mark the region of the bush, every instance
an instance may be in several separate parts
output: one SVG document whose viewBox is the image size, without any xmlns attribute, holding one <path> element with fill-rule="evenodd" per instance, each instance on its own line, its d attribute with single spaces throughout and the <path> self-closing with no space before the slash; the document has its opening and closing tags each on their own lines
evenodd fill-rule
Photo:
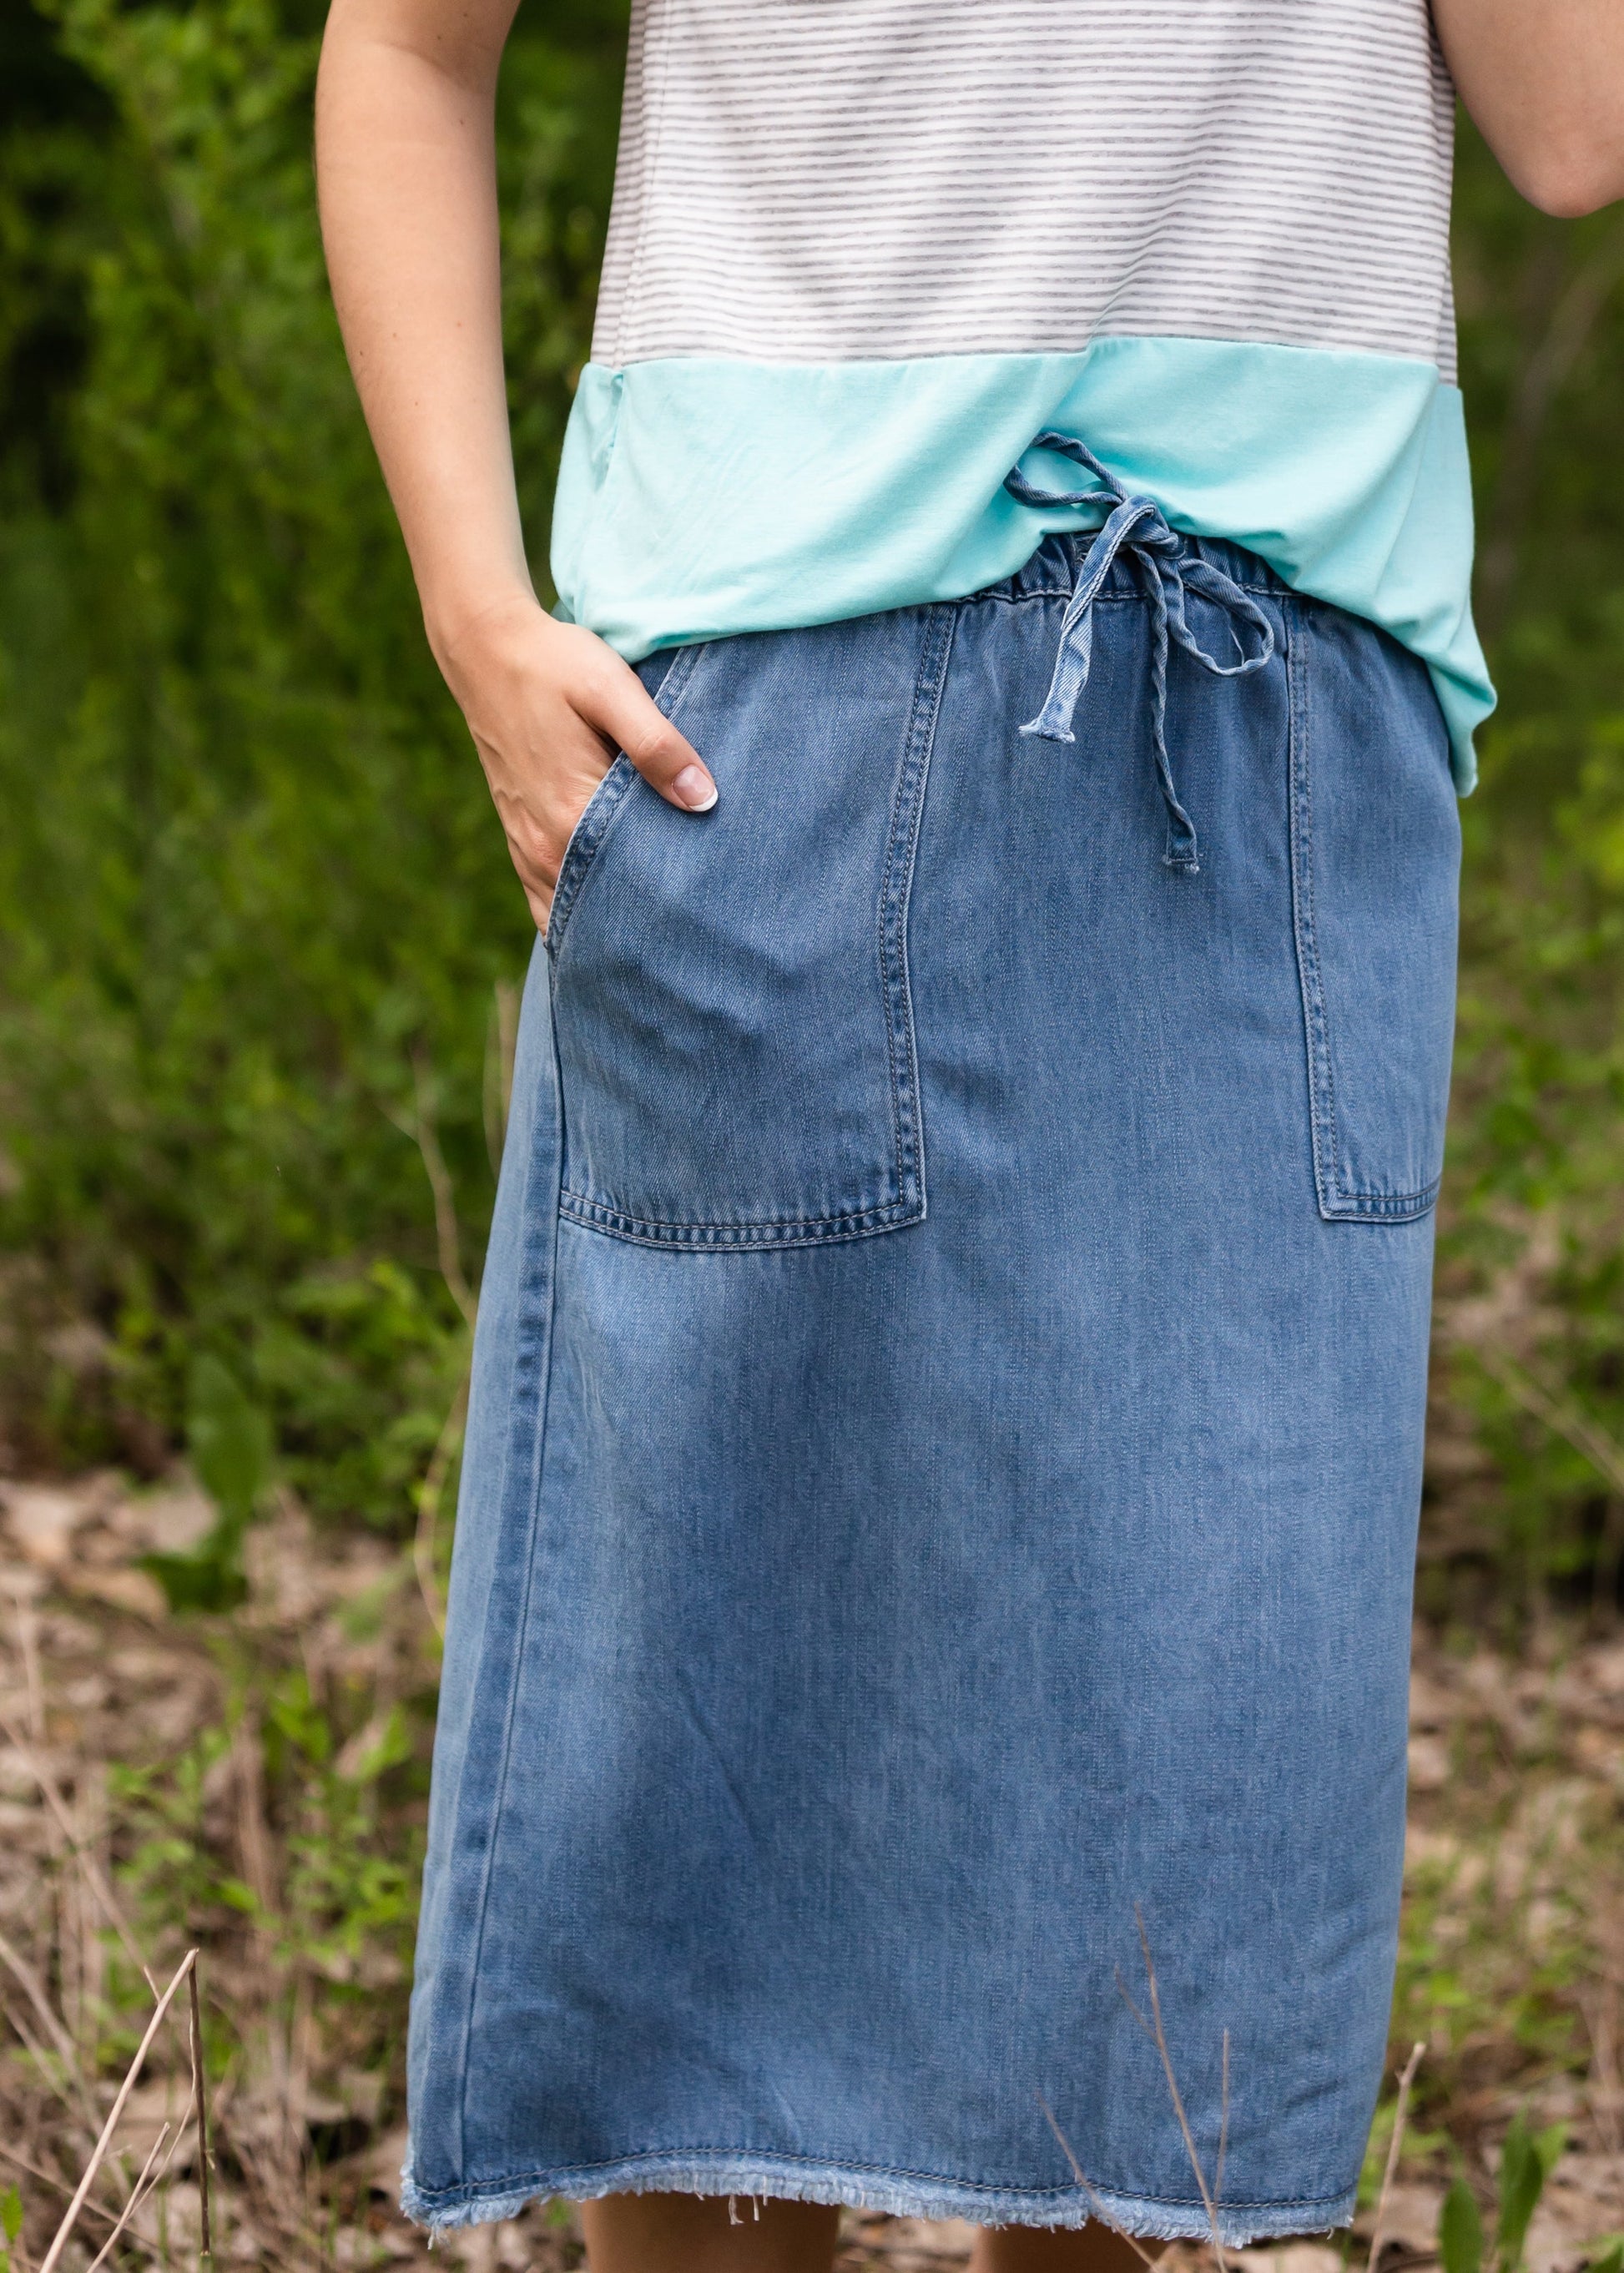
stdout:
<svg viewBox="0 0 1624 2273">
<path fill-rule="evenodd" d="M 265 0 L 54 0 L 51 23 L 14 11 L 0 41 L 0 1415 L 13 1466 L 159 1465 L 182 1439 L 195 1362 L 216 1360 L 274 1428 L 279 1474 L 320 1512 L 398 1527 L 455 1400 L 467 1339 L 459 1281 L 477 1279 L 513 1000 L 531 935 L 464 733 L 427 657 L 403 558 L 345 371 L 320 267 L 308 148 L 314 26 Z M 1457 266 L 1483 540 L 1482 611 L 1506 700 L 1484 737 L 1485 788 L 1469 806 L 1462 1046 L 1440 1257 L 1440 1337 L 1424 1601 L 1440 1617 L 1527 1613 L 1551 1587 L 1612 1606 L 1624 1553 L 1624 1232 L 1615 1196 L 1624 1074 L 1618 1034 L 1624 896 L 1624 532 L 1611 476 L 1624 399 L 1624 215 L 1558 224 L 1522 206 L 1470 134 L 1462 148 Z M 573 374 L 584 356 L 611 173 L 624 11 L 534 0 L 504 73 L 502 156 L 511 389 L 527 525 L 538 556 Z"/>
<path fill-rule="evenodd" d="M 462 1269 L 475 1275 L 492 1187 L 481 1063 L 499 1031 L 496 991 L 520 978 L 532 934 L 463 729 L 428 658 L 406 565 L 355 401 L 324 288 L 307 148 L 315 41 L 257 0 L 177 9 L 66 0 L 56 33 L 102 114 L 16 126 L 0 146 L 0 245 L 29 285 L 11 343 L 13 371 L 47 311 L 78 340 L 77 378 L 14 428 L 0 562 L 0 1119 L 4 1147 L 0 1244 L 10 1259 L 0 1390 L 15 1462 L 155 1461 L 179 1432 L 193 1356 L 214 1352 L 273 1418 L 286 1474 L 314 1505 L 397 1523 L 454 1395 L 465 1328 L 440 1269 L 420 1136 L 444 1151 Z M 541 36 L 516 42 L 504 79 L 510 370 L 529 523 L 538 539 L 574 371 L 584 352 L 612 156 L 617 61 L 610 35 L 571 49 Z"/>
</svg>

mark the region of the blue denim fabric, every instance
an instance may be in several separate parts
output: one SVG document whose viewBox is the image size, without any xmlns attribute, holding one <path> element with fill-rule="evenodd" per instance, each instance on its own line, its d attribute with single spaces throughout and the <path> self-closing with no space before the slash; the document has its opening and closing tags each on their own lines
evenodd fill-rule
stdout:
<svg viewBox="0 0 1624 2273">
<path fill-rule="evenodd" d="M 1323 2229 L 1350 2217 L 1388 2019 L 1402 1842 L 1409 1617 L 1422 1439 L 1432 1239 L 1452 1028 L 1458 828 L 1443 724 L 1425 668 L 1375 627 L 1297 596 L 1233 546 L 1179 539 L 1188 629 L 1209 657 L 1234 654 L 1232 586 L 1259 613 L 1271 649 L 1245 676 L 1219 677 L 1177 640 L 1166 658 L 1166 752 L 1200 851 L 1199 874 L 1171 866 L 1154 690 L 1154 604 L 1130 546 L 1101 575 L 1068 743 L 1035 736 L 1091 538 L 1050 538 L 1011 581 L 964 602 L 683 649 L 641 667 L 720 784 L 709 817 L 678 814 L 617 760 L 578 826 L 526 993 L 512 1117 L 484 1287 L 456 1548 L 412 2030 L 410 2209 L 437 2226 L 510 2215 L 529 2195 L 666 2188 L 861 2202 L 905 2213 L 1070 2226 L 1092 2214 L 1042 2104 L 1113 2217 L 1147 2234 L 1200 2233 L 1207 2222 L 1157 2057 L 1121 1994 L 1142 1995 L 1141 1913 L 1193 2134 L 1212 2169 L 1229 2034 L 1228 2239 Z"/>
</svg>

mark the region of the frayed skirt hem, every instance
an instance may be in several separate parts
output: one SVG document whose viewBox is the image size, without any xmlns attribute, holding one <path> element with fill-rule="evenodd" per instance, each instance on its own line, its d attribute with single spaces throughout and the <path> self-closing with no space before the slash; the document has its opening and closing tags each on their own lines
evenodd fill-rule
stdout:
<svg viewBox="0 0 1624 2273">
<path fill-rule="evenodd" d="M 1209 2238 L 1212 2224 L 1200 2202 L 1155 2200 L 1107 2190 L 1003 2188 L 949 2179 L 750 2155 L 671 2156 L 637 2156 L 615 2163 L 520 2175 L 430 2192 L 416 2185 L 410 2164 L 402 2172 L 402 2209 L 407 2217 L 434 2233 L 513 2218 L 533 2201 L 553 2198 L 581 2202 L 623 2193 L 680 2193 L 711 2197 L 772 2198 L 862 2209 L 925 2220 L 962 2219 L 981 2225 L 1077 2229 L 1098 2218 L 1132 2236 L 1168 2239 Z M 1357 2194 L 1350 2187 L 1341 2194 L 1305 2201 L 1220 2205 L 1217 2215 L 1219 2238 L 1226 2247 L 1242 2247 L 1254 2241 L 1328 2232 L 1351 2223 Z"/>
</svg>

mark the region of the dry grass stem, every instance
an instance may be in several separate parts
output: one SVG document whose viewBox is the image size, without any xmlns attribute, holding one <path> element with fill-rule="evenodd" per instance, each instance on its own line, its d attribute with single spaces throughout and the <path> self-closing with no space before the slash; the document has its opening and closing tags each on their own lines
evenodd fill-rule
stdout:
<svg viewBox="0 0 1624 2273">
<path fill-rule="evenodd" d="M 1584 1997 L 1579 2001 L 1592 2052 L 1585 2095 L 1605 2151 L 1615 2157 L 1624 2152 L 1624 2133 L 1620 2121 L 1620 2110 L 1624 2108 L 1624 2081 L 1620 2078 L 1617 2030 L 1618 1983 L 1609 1980 L 1604 1995 Z"/>
<path fill-rule="evenodd" d="M 50 2092 L 79 2123 L 85 2121 L 84 2110 L 76 2101 L 67 2082 L 54 2068 L 49 2056 L 17 2013 L 8 2007 L 0 2007 L 0 2013 L 13 2031 Z M 76 2085 L 79 2081 L 76 2070 L 70 2068 L 69 2076 Z M 94 2118 L 85 2136 L 94 2135 Z"/>
<path fill-rule="evenodd" d="M 36 1619 L 31 1604 L 19 1595 L 13 1597 L 19 1654 L 23 1664 L 30 1729 L 36 1744 L 44 1744 L 47 1732 L 42 1673 L 38 1654 Z"/>
<path fill-rule="evenodd" d="M 1153 2020 L 1148 2024 L 1119 1978 L 1119 1987 L 1131 2009 L 1158 2050 L 1169 2091 L 1209 2225 L 1209 2239 L 1219 2273 L 1226 2273 L 1227 2262 L 1220 2230 L 1217 2204 L 1200 2163 L 1168 2045 L 1160 2002 L 1159 1985 L 1141 1909 L 1136 1902 L 1135 1916 L 1146 1972 Z M 1225 2074 L 1222 2144 L 1227 2142 L 1228 2111 L 1228 2034 L 1226 2030 L 1224 2059 Z"/>
<path fill-rule="evenodd" d="M 35 2164 L 4 2141 L 0 2141 L 0 2156 L 8 2164 L 50 2188 L 66 2199 L 71 2198 L 74 2187 L 58 2173 L 54 2173 Z M 83 2206 L 109 2224 L 115 2223 L 116 2213 L 91 2197 Z"/>
<path fill-rule="evenodd" d="M 256 1927 L 262 1935 L 268 1932 L 267 1918 L 277 1908 L 275 1877 L 264 1806 L 261 1740 L 257 1719 L 245 1710 L 232 1729 L 232 1739 L 237 1842 L 244 1877 L 257 1904 Z"/>
<path fill-rule="evenodd" d="M 460 1258 L 461 1239 L 452 1182 L 438 1140 L 431 1076 L 421 1052 L 413 1051 L 414 1106 L 410 1114 L 390 1114 L 396 1126 L 417 1144 L 430 1186 L 433 1206 L 438 1262 L 442 1279 L 472 1335 L 477 1319 L 478 1302 L 463 1272 Z M 413 1567 L 425 1606 L 439 1637 L 445 1637 L 445 1611 L 434 1568 L 433 1548 L 445 1481 L 460 1444 L 469 1388 L 469 1372 L 466 1367 L 417 1493 L 417 1519 L 413 1542 Z M 499 986 L 497 1003 L 502 1087 L 501 1114 L 504 1136 L 512 1084 L 512 1032 L 516 1034 L 516 1012 Z"/>
<path fill-rule="evenodd" d="M 106 1879 L 94 1857 L 86 1851 L 79 1839 L 65 1804 L 42 1760 L 6 1717 L 0 1713 L 0 1729 L 38 1786 L 90 1889 L 130 1959 L 156 1997 L 158 1988 Z"/>
<path fill-rule="evenodd" d="M 205 2264 L 212 2262 L 209 2152 L 210 2149 L 199 1981 L 199 1964 L 194 1961 L 188 1977 L 189 2004 L 189 2048 L 193 2110 L 196 2120 L 199 2193 L 199 2254 Z"/>
<path fill-rule="evenodd" d="M 1085 2192 L 1095 2217 L 1128 2245 L 1143 2264 L 1154 2273 L 1158 2261 L 1143 2247 L 1139 2239 L 1121 2227 L 1106 2209 L 1098 2193 L 1082 2170 L 1070 2142 L 1046 2099 L 1039 2093 L 1039 2103 L 1068 2163 L 1075 2181 Z"/>
<path fill-rule="evenodd" d="M 392 1111 L 388 1117 L 417 1145 L 429 1182 L 434 1213 L 438 1263 L 442 1278 L 471 1333 L 477 1316 L 477 1301 L 462 1270 L 460 1258 L 460 1231 L 455 1210 L 454 1187 L 439 1143 L 433 1107 L 432 1078 L 422 1054 L 414 1050 L 411 1060 L 414 1086 L 414 1107 L 410 1115 Z"/>
<path fill-rule="evenodd" d="M 116 2133 L 121 2116 L 143 2068 L 147 2054 L 174 1999 L 196 1962 L 199 1953 L 195 1947 L 188 1952 L 158 2002 L 108 2116 L 86 2167 L 38 2273 L 53 2273 Z"/>
<path fill-rule="evenodd" d="M 510 1113 L 521 1002 L 521 990 L 510 980 L 498 979 L 494 990 L 498 1031 L 501 1121 L 500 1135 L 503 1142 Z"/>
<path fill-rule="evenodd" d="M 1615 1491 L 1624 1492 L 1624 1447 L 1571 1399 L 1541 1380 L 1532 1365 L 1519 1361 L 1493 1343 L 1470 1343 L 1473 1355 L 1520 1406 L 1580 1454 Z"/>
<path fill-rule="evenodd" d="M 194 1940 L 209 1958 L 174 1999 L 52 2273 L 84 2269 L 124 2217 L 99 2271 L 327 2273 L 393 2266 L 561 2273 L 580 2263 L 580 2236 L 539 2204 L 511 2224 L 428 2247 L 398 2212 L 407 1962 L 432 1693 L 440 1654 L 399 1542 L 324 1531 L 283 1491 L 261 1519 L 244 1560 L 249 1598 L 227 1632 L 196 1619 L 159 1619 L 79 1587 L 160 1545 L 144 1496 L 97 1482 L 51 1489 L 53 1523 L 85 1506 L 55 1577 L 28 1570 L 12 1484 L 0 1490 L 0 1707 L 26 1736 L 163 1986 Z M 1624 2030 L 1624 1865 L 1617 1836 L 1624 1769 L 1624 1625 L 1556 1624 L 1525 1653 L 1445 1647 L 1418 1631 L 1412 1708 L 1416 1755 L 1399 2015 L 1365 2208 L 1344 2273 L 1365 2273 L 1402 2073 L 1413 2040 L 1425 2039 L 1379 2236 L 1377 2273 L 1425 2267 L 1449 2173 L 1446 2135 L 1478 2173 L 1518 2104 L 1539 2125 L 1568 2119 L 1575 2135 L 1530 2241 L 1528 2273 L 1575 2273 L 1624 2222 L 1620 2044 Z M 13 2265 L 38 2271 L 154 2006 L 69 1849 L 39 1782 L 0 1738 L 0 1929 L 28 1979 L 0 1958 L 0 1991 L 28 2042 L 0 2019 L 0 2194 L 16 2181 L 27 2222 Z M 1165 1946 L 1154 1960 L 1164 2033 L 1234 2273 L 1255 2273 L 1231 2241 L 1248 2127 L 1221 2006 L 1192 2033 L 1180 1970 L 1160 1994 Z M 855 2213 L 846 2219 L 840 2273 L 963 2273 L 969 2231 Z M 1063 2079 L 1041 2078 L 1072 2215 L 1116 2237 L 1136 2209 L 1093 2182 L 1100 2152 L 1060 2134 Z M 1186 2179 L 1191 2239 L 1159 2267 L 1217 2273 L 1200 2197 Z M 15 1594 L 26 1587 L 45 1746 L 34 1741 Z M 1145 1979 L 1123 1962 L 1162 2094 L 1167 2091 Z M 1305 2239 L 1274 2273 L 1339 2273 L 1335 2253 Z M 1149 2273 L 1155 2241 L 1111 2242 L 1130 2273 Z M 443 1483 L 437 1569 L 443 1590 L 455 1463 Z M 34 1989 L 77 2046 L 74 2072 Z M 1484 1322 L 1521 1357 L 1516 1323 Z"/>
<path fill-rule="evenodd" d="M 86 2042 L 93 2067 L 98 2017 L 105 2003 L 107 1952 L 95 1902 L 85 1899 L 82 1886 L 79 1890 L 76 1980 L 78 2011 L 71 2018 L 76 2037 Z M 104 1764 L 90 1761 L 75 1776 L 75 1793 L 82 1845 L 105 1879 L 109 1878 L 107 1781 Z"/>
<path fill-rule="evenodd" d="M 71 2073 L 77 2069 L 77 2050 L 68 2032 L 52 2007 L 36 1971 L 0 1932 L 0 1961 L 13 1976 L 39 2017 L 58 2054 Z"/>
<path fill-rule="evenodd" d="M 169 2135 L 171 2126 L 166 2121 L 162 2126 L 110 2234 L 86 2269 L 86 2273 L 95 2273 L 117 2244 L 133 2214 L 150 2191 L 149 2179 L 159 2155 Z"/>
<path fill-rule="evenodd" d="M 435 1564 L 435 1548 L 440 1509 L 447 1478 L 461 1445 L 470 1383 L 471 1353 L 469 1366 L 465 1367 L 447 1419 L 442 1427 L 417 1493 L 417 1519 L 413 1542 L 413 1567 L 425 1608 L 439 1638 L 445 1639 L 446 1613 Z"/>
<path fill-rule="evenodd" d="M 1400 2078 L 1392 2132 L 1372 2228 L 1368 2260 L 1369 2273 L 1378 2273 L 1385 2219 L 1392 2188 L 1400 2159 L 1410 2097 L 1414 2079 L 1425 2051 L 1425 2043 L 1416 2041 Z"/>
<path fill-rule="evenodd" d="M 297 2184 L 304 2174 L 304 2148 L 312 2071 L 312 2043 L 313 2022 L 313 1979 L 310 1966 L 297 1962 L 293 1969 L 292 2008 L 288 2026 L 286 2072 L 288 2082 L 282 2110 L 285 2127 L 284 2151 L 290 2183 Z"/>
</svg>

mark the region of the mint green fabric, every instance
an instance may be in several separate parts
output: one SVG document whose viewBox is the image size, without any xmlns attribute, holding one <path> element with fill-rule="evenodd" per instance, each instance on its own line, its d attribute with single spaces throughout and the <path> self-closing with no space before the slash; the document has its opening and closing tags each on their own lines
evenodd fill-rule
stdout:
<svg viewBox="0 0 1624 2273">
<path fill-rule="evenodd" d="M 583 371 L 567 436 L 555 506 L 552 563 L 562 609 L 634 661 L 659 648 L 758 630 L 799 627 L 967 595 L 1023 567 L 1044 534 L 1086 525 L 1077 509 L 1033 510 L 1007 495 L 1003 480 L 1038 431 L 1051 427 L 1079 438 L 1132 489 L 1154 496 L 1175 528 L 1245 544 L 1295 589 L 1378 623 L 1429 664 L 1450 732 L 1456 784 L 1464 794 L 1476 778 L 1471 735 L 1495 700 L 1470 617 L 1471 502 L 1462 399 L 1429 363 L 1403 356 L 1178 337 L 1109 337 L 1075 355 L 977 355 L 806 366 L 688 356 Z"/>
</svg>

